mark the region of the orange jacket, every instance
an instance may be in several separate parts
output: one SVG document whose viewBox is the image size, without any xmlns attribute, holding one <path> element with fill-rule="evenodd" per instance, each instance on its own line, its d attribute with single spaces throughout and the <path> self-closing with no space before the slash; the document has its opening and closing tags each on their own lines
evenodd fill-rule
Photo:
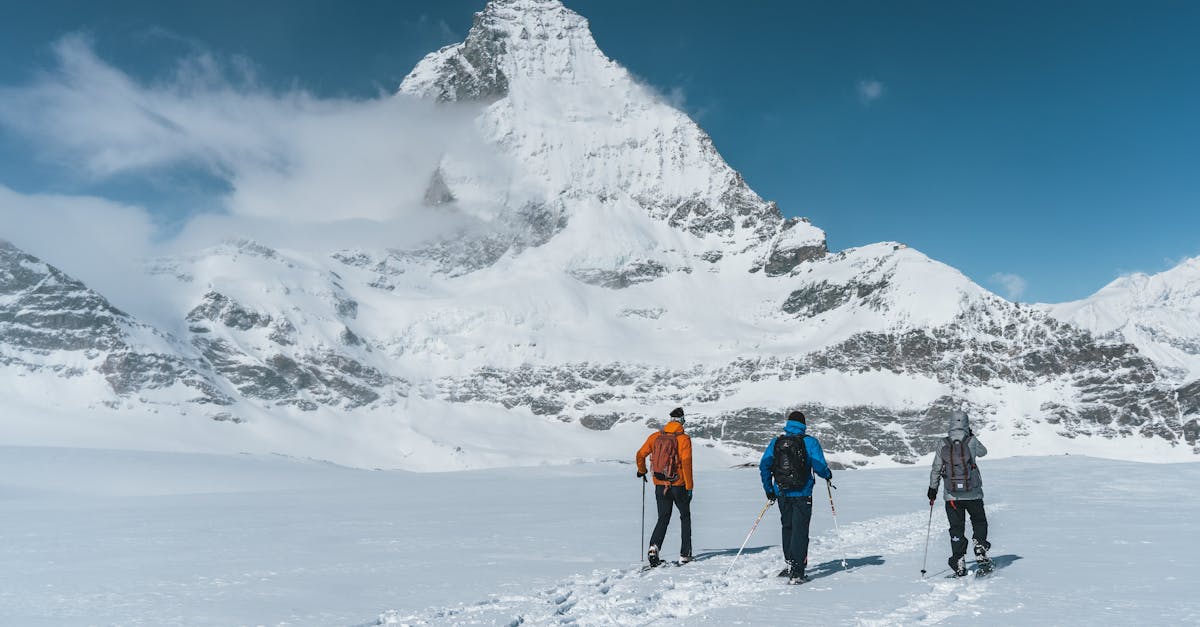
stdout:
<svg viewBox="0 0 1200 627">
<path fill-rule="evenodd" d="M 677 421 L 671 421 L 664 427 L 663 431 L 669 433 L 679 433 L 676 437 L 677 443 L 681 478 L 673 483 L 670 483 L 651 477 L 656 485 L 684 486 L 688 490 L 693 490 L 692 451 L 690 437 L 684 433 L 683 425 Z M 646 458 L 650 454 L 656 439 L 660 436 L 662 432 L 654 432 L 649 436 L 636 455 L 636 463 L 638 472 L 647 473 Z"/>
</svg>

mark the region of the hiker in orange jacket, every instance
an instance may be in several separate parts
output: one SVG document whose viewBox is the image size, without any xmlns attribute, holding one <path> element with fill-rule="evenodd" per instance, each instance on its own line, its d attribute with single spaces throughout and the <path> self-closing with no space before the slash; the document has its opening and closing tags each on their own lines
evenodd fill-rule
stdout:
<svg viewBox="0 0 1200 627">
<path fill-rule="evenodd" d="M 661 431 L 652 433 L 638 451 L 636 457 L 637 477 L 645 481 L 647 473 L 646 458 L 650 457 L 658 516 L 657 523 L 652 533 L 647 557 L 651 566 L 657 566 L 663 562 L 658 555 L 665 537 L 673 506 L 679 508 L 682 538 L 680 552 L 680 564 L 692 561 L 690 505 L 693 490 L 692 451 L 690 437 L 684 433 L 684 413 L 682 408 L 675 408 L 670 414 L 671 420 Z"/>
</svg>

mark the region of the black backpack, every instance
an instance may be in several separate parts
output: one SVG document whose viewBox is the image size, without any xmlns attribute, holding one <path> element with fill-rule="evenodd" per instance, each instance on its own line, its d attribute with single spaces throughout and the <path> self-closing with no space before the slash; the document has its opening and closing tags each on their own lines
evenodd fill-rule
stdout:
<svg viewBox="0 0 1200 627">
<path fill-rule="evenodd" d="M 796 490 L 803 489 L 811 479 L 812 470 L 804 440 L 805 436 L 784 435 L 777 438 L 774 445 L 774 457 L 771 472 L 781 490 Z"/>
</svg>

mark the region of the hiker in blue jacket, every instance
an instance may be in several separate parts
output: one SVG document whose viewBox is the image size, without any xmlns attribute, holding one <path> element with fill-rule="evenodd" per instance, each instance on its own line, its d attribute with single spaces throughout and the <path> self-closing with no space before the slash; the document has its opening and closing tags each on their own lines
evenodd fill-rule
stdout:
<svg viewBox="0 0 1200 627">
<path fill-rule="evenodd" d="M 762 482 L 768 501 L 778 501 L 781 518 L 783 552 L 788 565 L 786 571 L 792 583 L 806 582 L 805 571 L 809 542 L 809 529 L 812 513 L 812 492 L 814 484 L 814 472 L 829 482 L 832 474 L 825 459 L 821 445 L 815 437 L 806 435 L 806 417 L 801 411 L 793 411 L 788 416 L 783 435 L 774 438 L 763 453 L 759 466 Z"/>
</svg>

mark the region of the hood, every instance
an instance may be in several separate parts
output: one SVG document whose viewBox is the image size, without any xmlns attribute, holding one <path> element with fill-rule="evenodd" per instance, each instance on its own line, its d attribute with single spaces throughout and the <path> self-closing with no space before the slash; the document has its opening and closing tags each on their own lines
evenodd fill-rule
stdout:
<svg viewBox="0 0 1200 627">
<path fill-rule="evenodd" d="M 676 420 L 671 420 L 673 421 L 668 422 L 662 431 L 669 433 L 682 433 L 684 430 L 683 424 Z"/>
<path fill-rule="evenodd" d="M 788 435 L 803 435 L 806 431 L 806 424 L 796 421 L 789 420 L 785 423 L 784 432 Z"/>
<path fill-rule="evenodd" d="M 962 440 L 970 430 L 969 425 L 969 417 L 965 412 L 959 411 L 953 411 L 949 417 L 947 431 L 951 440 Z"/>
</svg>

